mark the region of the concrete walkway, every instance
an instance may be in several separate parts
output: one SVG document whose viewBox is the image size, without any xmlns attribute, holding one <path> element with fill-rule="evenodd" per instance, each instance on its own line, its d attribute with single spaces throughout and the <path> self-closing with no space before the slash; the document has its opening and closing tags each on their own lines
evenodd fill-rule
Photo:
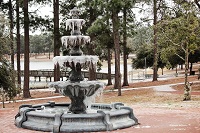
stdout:
<svg viewBox="0 0 200 133">
<path fill-rule="evenodd" d="M 167 91 L 165 92 L 177 91 L 170 86 L 172 86 L 180 84 L 184 84 L 183 83 L 179 83 L 177 84 L 169 84 L 165 85 L 153 86 L 144 87 L 132 88 L 123 88 L 122 91 L 132 90 L 143 89 L 153 88 L 155 91 Z M 119 90 L 115 90 L 113 91 L 117 91 Z M 107 90 L 110 91 L 112 90 Z"/>
<path fill-rule="evenodd" d="M 162 85 L 160 86 L 155 86 L 152 88 L 156 91 L 177 91 L 170 86 L 172 85 Z"/>
<path fill-rule="evenodd" d="M 159 107 L 136 105 L 134 105 L 130 107 L 132 107 L 137 118 L 138 118 L 140 125 L 132 126 L 133 127 L 112 131 L 109 133 L 200 133 L 200 117 L 199 108 L 190 107 L 190 108 L 182 106 L 181 108 Z M 0 133 L 44 133 L 44 132 L 25 129 L 16 127 L 14 124 L 14 120 L 15 116 L 18 112 L 18 109 L 7 108 L 5 109 L 0 109 Z M 108 133 L 109 131 L 105 132 L 95 132 L 98 133 Z M 49 132 L 47 133 L 51 133 L 53 132 Z"/>
<path fill-rule="evenodd" d="M 134 88 L 123 88 L 122 91 L 131 90 L 139 89 L 152 88 L 156 91 L 166 92 L 170 92 L 177 91 L 171 87 L 173 86 L 183 84 L 185 83 L 176 83 L 174 84 L 161 85 L 155 86 L 142 87 Z M 192 83 L 196 83 L 200 81 L 195 81 Z M 115 90 L 113 91 L 117 91 L 119 90 Z"/>
</svg>

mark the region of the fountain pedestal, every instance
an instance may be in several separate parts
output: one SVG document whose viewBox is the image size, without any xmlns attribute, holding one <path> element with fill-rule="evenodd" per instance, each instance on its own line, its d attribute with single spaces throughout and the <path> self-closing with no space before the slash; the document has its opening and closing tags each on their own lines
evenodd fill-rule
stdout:
<svg viewBox="0 0 200 133">
<path fill-rule="evenodd" d="M 72 90 L 75 91 L 77 91 L 74 89 L 80 89 L 80 86 L 77 85 L 73 87 L 74 86 L 68 85 L 70 86 L 66 87 L 68 89 L 64 89 L 63 92 L 60 92 L 64 95 L 69 97 L 71 101 L 71 103 L 69 107 L 69 111 L 73 112 L 75 114 L 81 114 L 86 113 L 86 108 L 87 108 L 84 102 L 84 101 L 86 97 L 84 93 L 84 90 L 80 90 L 77 92 L 76 93 L 78 94 L 73 94 Z"/>
<path fill-rule="evenodd" d="M 82 91 L 80 91 L 79 97 L 69 97 L 71 101 L 71 103 L 69 107 L 69 110 L 75 114 L 82 114 L 86 113 L 86 106 L 83 101 L 84 101 L 85 97 Z"/>
</svg>

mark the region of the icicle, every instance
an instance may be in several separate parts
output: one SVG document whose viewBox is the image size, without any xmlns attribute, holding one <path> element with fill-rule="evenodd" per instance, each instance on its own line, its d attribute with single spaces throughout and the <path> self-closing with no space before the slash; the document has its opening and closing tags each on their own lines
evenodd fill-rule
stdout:
<svg viewBox="0 0 200 133">
<path fill-rule="evenodd" d="M 79 97 L 78 96 L 79 92 L 79 88 L 75 88 L 77 87 L 73 88 L 75 89 L 75 96 Z"/>
<path fill-rule="evenodd" d="M 90 37 L 88 36 L 82 36 L 83 42 L 83 44 L 89 43 L 90 41 Z"/>
<path fill-rule="evenodd" d="M 90 37 L 88 36 L 84 36 L 78 35 L 80 36 L 65 36 L 61 37 L 62 46 L 63 45 L 67 46 L 65 47 L 72 46 L 72 47 L 78 44 L 80 45 L 84 45 L 86 43 L 90 42 Z"/>
<path fill-rule="evenodd" d="M 81 36 L 77 36 L 77 39 L 80 46 L 82 38 Z"/>
<path fill-rule="evenodd" d="M 83 56 L 57 56 L 53 58 L 54 65 L 55 64 L 59 63 L 60 67 L 61 66 L 66 62 L 68 62 L 70 64 L 72 62 L 74 62 L 74 64 L 80 63 L 81 64 L 85 65 L 85 64 L 90 67 L 91 65 L 91 63 L 96 64 L 98 61 L 98 56 L 94 56 L 87 55 Z"/>
<path fill-rule="evenodd" d="M 70 21 L 66 21 L 66 30 L 68 30 L 69 22 Z"/>
<path fill-rule="evenodd" d="M 75 96 L 75 88 L 73 86 L 71 89 L 72 96 Z"/>
<path fill-rule="evenodd" d="M 73 19 L 69 19 L 67 20 L 66 21 L 66 29 L 67 31 L 69 26 L 69 31 L 71 28 L 74 32 L 74 20 Z"/>
<path fill-rule="evenodd" d="M 72 32 L 74 32 L 75 22 L 72 22 Z"/>
</svg>

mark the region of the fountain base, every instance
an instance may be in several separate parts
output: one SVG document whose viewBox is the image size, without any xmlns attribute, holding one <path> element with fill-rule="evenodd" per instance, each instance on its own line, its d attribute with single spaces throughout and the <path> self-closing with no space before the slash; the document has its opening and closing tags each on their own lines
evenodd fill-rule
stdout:
<svg viewBox="0 0 200 133">
<path fill-rule="evenodd" d="M 50 132 L 58 133 L 61 132 L 90 132 L 105 131 L 109 131 L 130 127 L 136 124 L 138 124 L 138 120 L 134 116 L 132 108 L 124 106 L 122 103 L 104 104 L 97 103 L 91 104 L 91 108 L 89 110 L 88 109 L 86 114 L 73 114 L 67 109 L 70 105 L 70 103 L 63 103 L 57 104 L 54 102 L 49 102 L 49 103 L 37 105 L 23 105 L 21 106 L 18 114 L 16 115 L 15 120 L 15 125 L 21 128 L 24 128 L 34 130 Z"/>
</svg>

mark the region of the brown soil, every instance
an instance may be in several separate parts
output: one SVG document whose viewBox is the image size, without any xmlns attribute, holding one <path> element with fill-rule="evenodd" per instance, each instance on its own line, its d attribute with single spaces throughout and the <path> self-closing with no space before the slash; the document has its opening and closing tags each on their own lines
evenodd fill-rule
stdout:
<svg viewBox="0 0 200 133">
<path fill-rule="evenodd" d="M 122 91 L 122 96 L 118 96 L 118 92 L 116 91 L 104 92 L 101 97 L 97 97 L 96 102 L 105 102 L 103 103 L 117 102 L 119 101 L 127 104 L 131 104 L 136 103 L 134 104 L 146 103 L 157 104 L 172 103 L 176 103 L 182 101 L 183 95 L 183 85 L 177 85 L 173 87 L 173 88 L 177 90 L 176 92 L 172 92 L 168 93 L 164 92 L 158 92 L 154 91 L 151 87 L 144 89 L 137 89 L 126 91 Z M 136 88 L 140 87 L 153 86 L 167 84 L 182 83 L 184 82 L 184 78 L 180 77 L 181 78 L 176 78 L 167 80 L 152 82 L 143 82 L 130 84 L 130 86 L 125 87 L 127 88 Z M 37 89 L 29 91 L 31 92 L 31 99 L 46 97 L 58 96 L 62 96 L 61 95 L 57 93 L 53 93 L 50 91 L 44 91 L 36 90 Z M 7 108 L 13 107 L 11 108 L 17 108 L 22 104 L 36 104 L 51 101 L 48 99 L 44 100 L 41 100 L 21 102 L 12 102 L 6 105 Z M 192 100 L 196 101 L 200 101 L 200 96 L 199 98 L 200 92 L 200 82 L 196 82 L 191 86 L 194 87 L 191 91 L 198 92 L 198 94 L 192 93 Z M 60 97 L 62 98 L 59 98 L 51 99 L 56 102 L 70 102 L 69 98 L 65 97 Z M 188 81 L 195 81 L 196 77 L 197 76 L 190 76 Z M 112 89 L 113 86 L 107 86 L 105 90 L 111 89 Z M 27 99 L 24 99 L 20 96 L 15 99 L 20 99 L 25 100 Z"/>
<path fill-rule="evenodd" d="M 200 91 L 200 82 L 195 82 L 197 83 L 192 83 L 191 87 L 192 85 L 192 91 Z M 182 89 L 183 87 L 184 89 L 184 84 L 180 84 L 182 85 L 176 85 L 172 87 L 175 89 L 181 91 Z"/>
<path fill-rule="evenodd" d="M 172 78 L 167 80 L 153 81 L 155 82 L 150 81 L 146 82 L 130 83 L 129 86 L 125 86 L 122 88 L 133 88 L 144 87 L 153 86 L 162 85 L 171 84 L 180 83 L 184 83 L 185 78 L 183 77 L 174 77 L 176 78 Z M 198 81 L 198 80 L 197 76 L 189 76 L 188 79 L 189 83 L 190 82 Z M 104 89 L 113 89 L 113 85 L 109 86 L 108 86 Z"/>
</svg>

